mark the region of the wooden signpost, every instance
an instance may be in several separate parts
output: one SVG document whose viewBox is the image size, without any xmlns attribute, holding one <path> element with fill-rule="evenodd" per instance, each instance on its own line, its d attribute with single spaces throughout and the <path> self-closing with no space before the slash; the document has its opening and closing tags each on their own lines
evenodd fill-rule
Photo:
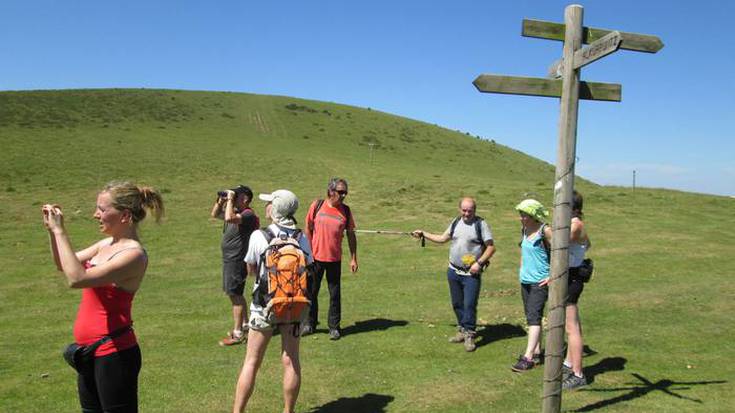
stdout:
<svg viewBox="0 0 735 413">
<path fill-rule="evenodd" d="M 539 96 L 560 98 L 560 115 L 554 195 L 553 233 L 551 249 L 551 268 L 548 307 L 549 332 L 547 337 L 542 406 L 543 413 L 559 412 L 561 405 L 561 385 L 565 316 L 568 276 L 568 249 L 571 221 L 571 202 L 574 182 L 576 151 L 576 136 L 579 99 L 613 101 L 621 101 L 621 85 L 580 81 L 581 68 L 619 49 L 655 53 L 663 47 L 661 40 L 655 36 L 583 27 L 583 7 L 577 4 L 565 7 L 564 24 L 535 20 L 523 19 L 522 36 L 563 41 L 563 56 L 549 68 L 549 79 L 484 74 L 477 77 L 473 83 L 480 92 Z"/>
</svg>

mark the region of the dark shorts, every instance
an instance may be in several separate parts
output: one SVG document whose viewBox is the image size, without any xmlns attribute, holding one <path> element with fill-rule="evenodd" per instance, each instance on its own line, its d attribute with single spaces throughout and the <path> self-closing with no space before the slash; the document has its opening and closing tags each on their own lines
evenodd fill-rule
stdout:
<svg viewBox="0 0 735 413">
<path fill-rule="evenodd" d="M 223 261 L 223 290 L 228 296 L 239 295 L 243 295 L 247 271 L 245 261 Z"/>
<path fill-rule="evenodd" d="M 570 268 L 570 273 L 569 278 L 567 296 L 568 294 L 567 304 L 577 304 L 581 294 L 584 288 L 584 282 L 578 279 L 576 279 L 572 276 L 574 268 Z"/>
<path fill-rule="evenodd" d="M 540 286 L 537 284 L 521 284 L 521 288 L 522 296 L 527 323 L 530 326 L 536 326 L 541 325 L 541 321 L 543 316 L 543 312 L 545 304 L 548 298 L 548 286 Z"/>
</svg>

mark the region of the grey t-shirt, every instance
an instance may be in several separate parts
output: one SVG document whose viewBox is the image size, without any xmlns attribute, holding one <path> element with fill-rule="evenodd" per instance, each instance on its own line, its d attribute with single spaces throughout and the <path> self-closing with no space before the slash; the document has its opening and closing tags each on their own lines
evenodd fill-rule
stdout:
<svg viewBox="0 0 735 413">
<path fill-rule="evenodd" d="M 468 275 L 470 266 L 480 257 L 484 249 L 484 243 L 493 239 L 490 228 L 486 221 L 482 220 L 480 222 L 483 244 L 478 244 L 477 234 L 474 221 L 467 225 L 461 217 L 457 222 L 452 239 L 449 254 L 449 263 L 460 274 Z M 449 235 L 451 228 L 451 221 L 444 234 Z"/>
<path fill-rule="evenodd" d="M 248 248 L 248 243 L 251 233 L 258 228 L 258 220 L 252 209 L 247 208 L 241 212 L 236 209 L 235 212 L 240 213 L 242 218 L 241 224 L 236 224 L 224 222 L 223 229 L 223 233 L 221 245 L 223 261 L 236 261 L 241 262 L 244 258 Z"/>
</svg>

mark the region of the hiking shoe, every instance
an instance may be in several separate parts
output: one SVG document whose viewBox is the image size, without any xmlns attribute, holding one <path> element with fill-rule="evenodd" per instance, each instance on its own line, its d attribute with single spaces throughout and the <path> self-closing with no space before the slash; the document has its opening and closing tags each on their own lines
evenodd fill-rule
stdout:
<svg viewBox="0 0 735 413">
<path fill-rule="evenodd" d="M 521 356 L 518 360 L 511 368 L 513 371 L 518 372 L 524 372 L 530 370 L 534 367 L 534 363 L 533 361 L 528 359 L 523 356 Z"/>
<path fill-rule="evenodd" d="M 474 334 L 471 334 L 467 333 L 466 335 L 465 333 L 464 343 L 464 347 L 467 352 L 471 352 L 475 351 L 476 347 L 476 345 L 474 341 Z"/>
<path fill-rule="evenodd" d="M 458 330 L 455 336 L 451 337 L 447 340 L 451 343 L 463 343 L 465 340 L 465 334 L 464 330 L 460 329 L 461 330 Z"/>
<path fill-rule="evenodd" d="M 307 324 L 305 324 L 301 327 L 300 336 L 306 336 L 310 335 L 314 333 L 314 329 L 311 325 Z"/>
<path fill-rule="evenodd" d="M 243 333 L 239 336 L 234 334 L 234 332 L 230 332 L 226 337 L 219 341 L 219 345 L 222 346 L 230 346 L 240 344 L 246 341 L 246 337 L 245 333 Z"/>
<path fill-rule="evenodd" d="M 580 377 L 575 375 L 576 374 L 572 374 L 562 381 L 562 390 L 574 390 L 587 385 L 588 384 L 584 376 Z"/>
<path fill-rule="evenodd" d="M 333 340 L 338 340 L 342 337 L 341 336 L 339 329 L 330 329 L 329 332 L 329 339 L 335 341 Z"/>
<path fill-rule="evenodd" d="M 571 375 L 573 375 L 573 372 L 572 368 L 565 366 L 567 365 L 562 364 L 562 381 L 564 381 Z"/>
<path fill-rule="evenodd" d="M 533 354 L 532 359 L 534 365 L 539 365 L 543 364 L 543 358 L 542 353 L 536 353 L 538 354 Z"/>
</svg>

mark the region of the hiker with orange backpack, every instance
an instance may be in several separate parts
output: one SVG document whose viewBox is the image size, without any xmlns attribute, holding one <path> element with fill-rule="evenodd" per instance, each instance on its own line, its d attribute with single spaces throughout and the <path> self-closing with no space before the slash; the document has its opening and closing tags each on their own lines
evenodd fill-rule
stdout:
<svg viewBox="0 0 735 413">
<path fill-rule="evenodd" d="M 347 181 L 341 178 L 332 178 L 328 184 L 326 199 L 315 200 L 311 205 L 306 216 L 304 232 L 310 241 L 314 252 L 314 276 L 310 290 L 312 304 L 309 318 L 304 323 L 302 330 L 302 335 L 314 334 L 318 321 L 318 296 L 323 276 L 326 272 L 330 301 L 328 316 L 329 340 L 338 340 L 341 336 L 340 324 L 341 320 L 341 276 L 342 242 L 343 236 L 346 232 L 350 254 L 350 269 L 352 273 L 356 273 L 358 269 L 357 254 L 357 242 L 355 234 L 355 223 L 349 206 L 345 204 L 344 200 L 348 193 L 348 186 Z"/>
<path fill-rule="evenodd" d="M 252 232 L 245 260 L 248 266 L 248 273 L 256 276 L 251 303 L 246 355 L 236 387 L 233 412 L 238 413 L 243 411 L 253 391 L 257 374 L 273 332 L 276 328 L 280 331 L 282 349 L 284 412 L 293 413 L 301 383 L 301 368 L 299 359 L 300 325 L 309 312 L 309 301 L 307 297 L 306 265 L 312 262 L 310 243 L 297 227 L 294 215 L 298 208 L 298 198 L 289 190 L 277 190 L 270 194 L 260 194 L 259 198 L 267 202 L 265 210 L 267 216 L 272 222 L 266 229 Z"/>
<path fill-rule="evenodd" d="M 459 203 L 460 216 L 455 218 L 442 234 L 435 234 L 420 230 L 413 231 L 412 236 L 441 244 L 451 241 L 447 274 L 452 306 L 456 315 L 458 332 L 448 340 L 453 343 L 463 343 L 466 351 L 471 352 L 475 350 L 476 322 L 477 306 L 481 283 L 481 275 L 496 250 L 490 228 L 486 221 L 476 215 L 476 203 L 473 198 L 465 197 Z"/>
</svg>

